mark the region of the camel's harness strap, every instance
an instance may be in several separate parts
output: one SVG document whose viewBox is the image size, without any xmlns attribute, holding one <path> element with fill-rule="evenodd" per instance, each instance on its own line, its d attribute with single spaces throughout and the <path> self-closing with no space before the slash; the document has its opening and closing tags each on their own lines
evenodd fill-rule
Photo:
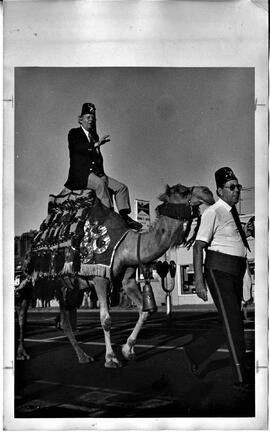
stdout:
<svg viewBox="0 0 270 432">
<path fill-rule="evenodd" d="M 193 192 L 194 186 L 190 188 L 189 196 L 190 196 L 187 203 L 172 203 L 166 202 L 158 206 L 156 209 L 159 215 L 164 215 L 170 217 L 174 219 L 183 220 L 187 220 L 191 221 L 193 219 L 194 213 L 191 203 L 192 194 Z"/>
<path fill-rule="evenodd" d="M 150 283 L 150 279 L 147 275 L 144 269 L 144 267 L 141 261 L 140 254 L 141 236 L 140 232 L 138 235 L 137 250 L 137 255 L 139 270 L 143 275 L 145 282 L 149 284 Z"/>
<path fill-rule="evenodd" d="M 174 219 L 181 220 L 191 220 L 192 218 L 192 209 L 190 205 L 191 204 L 183 204 L 167 203 L 167 202 L 162 204 L 157 207 L 158 214 L 170 217 Z"/>
</svg>

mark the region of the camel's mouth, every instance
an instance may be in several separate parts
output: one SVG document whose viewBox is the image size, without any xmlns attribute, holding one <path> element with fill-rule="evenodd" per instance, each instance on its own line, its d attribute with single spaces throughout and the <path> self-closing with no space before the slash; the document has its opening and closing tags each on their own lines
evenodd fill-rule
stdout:
<svg viewBox="0 0 270 432">
<path fill-rule="evenodd" d="M 190 203 L 192 207 L 192 208 L 201 206 L 203 204 L 207 205 L 211 205 L 215 203 L 214 197 L 208 196 L 210 197 L 206 199 L 200 198 L 199 198 L 195 201 Z"/>
<path fill-rule="evenodd" d="M 208 196 L 200 199 L 200 203 L 199 205 L 203 204 L 210 205 L 211 205 L 215 203 L 215 200 L 212 193 L 211 192 L 209 193 L 208 191 Z"/>
<path fill-rule="evenodd" d="M 211 196 L 207 202 L 204 203 L 206 204 L 213 205 L 215 202 L 215 200 L 213 196 L 212 197 Z"/>
<path fill-rule="evenodd" d="M 211 199 L 207 200 L 201 200 L 200 204 L 199 205 L 205 204 L 206 205 L 212 205 L 216 202 L 215 201 L 213 197 Z"/>
</svg>

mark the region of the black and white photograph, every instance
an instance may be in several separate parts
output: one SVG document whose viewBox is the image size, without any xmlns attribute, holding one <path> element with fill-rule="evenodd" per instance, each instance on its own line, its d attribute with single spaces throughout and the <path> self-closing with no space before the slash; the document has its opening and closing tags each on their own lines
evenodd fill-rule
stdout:
<svg viewBox="0 0 270 432">
<path fill-rule="evenodd" d="M 215 430 L 267 429 L 268 334 L 267 253 L 268 187 L 267 4 L 263 1 L 146 1 L 138 2 L 78 0 L 63 2 L 5 0 L 4 4 L 3 175 L 3 262 L 4 412 L 3 427 L 7 430 Z"/>
</svg>

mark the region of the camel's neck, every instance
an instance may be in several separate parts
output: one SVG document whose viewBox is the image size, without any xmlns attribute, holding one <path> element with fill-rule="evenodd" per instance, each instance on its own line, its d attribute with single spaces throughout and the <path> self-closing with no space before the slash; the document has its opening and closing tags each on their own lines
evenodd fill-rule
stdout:
<svg viewBox="0 0 270 432">
<path fill-rule="evenodd" d="M 143 263 L 148 263 L 160 257 L 168 250 L 172 243 L 172 240 L 177 230 L 183 225 L 183 221 L 178 220 L 170 218 L 166 216 L 162 216 L 157 220 L 153 229 L 146 233 L 142 233 L 141 237 L 140 258 Z"/>
</svg>

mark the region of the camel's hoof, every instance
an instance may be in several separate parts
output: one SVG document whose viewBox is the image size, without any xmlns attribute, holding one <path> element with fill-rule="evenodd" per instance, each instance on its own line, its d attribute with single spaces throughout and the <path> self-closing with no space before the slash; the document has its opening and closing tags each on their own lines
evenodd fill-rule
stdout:
<svg viewBox="0 0 270 432">
<path fill-rule="evenodd" d="M 17 360 L 21 361 L 28 360 L 30 359 L 30 355 L 29 355 L 25 352 L 21 353 L 18 353 L 16 357 L 16 361 Z"/>
<path fill-rule="evenodd" d="M 122 354 L 125 359 L 125 360 L 130 361 L 132 361 L 136 359 L 136 354 L 133 352 L 126 352 L 123 348 L 122 350 Z"/>
<path fill-rule="evenodd" d="M 106 361 L 105 364 L 105 368 L 120 368 L 122 367 L 122 363 L 118 361 L 112 360 L 108 361 Z"/>
<path fill-rule="evenodd" d="M 132 361 L 136 360 L 136 355 L 133 353 L 129 354 L 126 358 L 127 360 Z"/>
<path fill-rule="evenodd" d="M 94 362 L 94 358 L 85 354 L 86 355 L 80 355 L 79 359 L 78 357 L 79 363 L 90 363 Z"/>
</svg>

